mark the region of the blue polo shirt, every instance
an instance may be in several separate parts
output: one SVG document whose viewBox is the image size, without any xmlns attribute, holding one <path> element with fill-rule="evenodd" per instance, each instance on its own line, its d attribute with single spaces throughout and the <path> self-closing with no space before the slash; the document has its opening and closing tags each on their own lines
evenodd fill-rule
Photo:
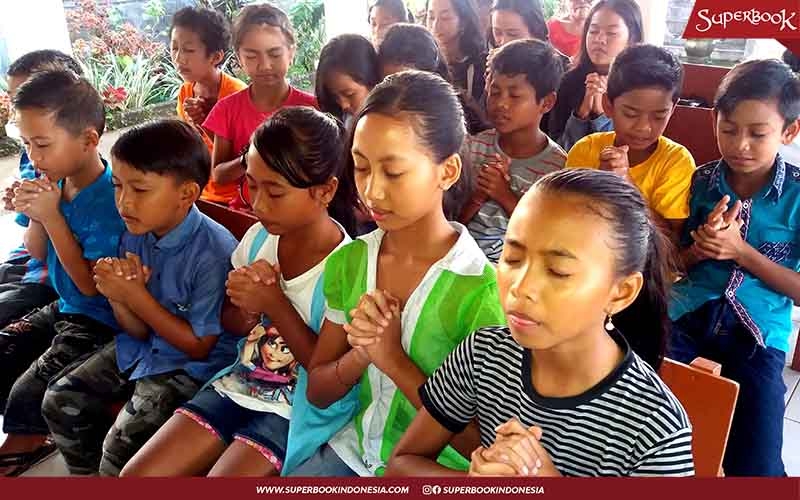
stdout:
<svg viewBox="0 0 800 500">
<path fill-rule="evenodd" d="M 732 306 L 741 323 L 753 336 L 759 345 L 773 347 L 785 352 L 789 349 L 788 341 L 792 328 L 791 316 L 792 300 L 769 287 L 733 261 L 720 261 L 708 259 L 701 262 L 690 269 L 687 276 L 674 287 L 675 297 L 670 306 L 670 317 L 675 320 L 712 300 L 723 298 Z M 775 160 L 771 181 L 758 193 L 749 199 L 743 199 L 741 216 L 743 220 L 742 235 L 746 242 L 774 262 L 794 271 L 800 271 L 800 168 L 787 163 L 778 155 Z M 703 224 L 718 201 L 727 194 L 734 203 L 738 198 L 726 180 L 730 167 L 722 160 L 718 160 L 699 167 L 693 177 L 690 200 L 690 216 L 687 222 L 682 244 L 688 246 L 693 241 L 688 233 Z"/>
<path fill-rule="evenodd" d="M 124 224 L 116 209 L 111 169 L 103 159 L 104 171 L 93 183 L 79 191 L 72 201 L 61 200 L 60 209 L 69 227 L 83 251 L 83 258 L 92 261 L 118 254 L 119 242 L 124 229 Z M 83 314 L 114 328 L 118 327 L 107 299 L 100 294 L 90 297 L 81 293 L 60 262 L 52 242 L 48 239 L 46 262 L 52 284 L 59 296 L 59 310 L 66 314 Z"/>
<path fill-rule="evenodd" d="M 200 382 L 204 382 L 231 362 L 236 357 L 236 338 L 229 334 L 223 334 L 221 314 L 227 276 L 231 269 L 230 258 L 238 242 L 228 230 L 201 213 L 196 207 L 192 207 L 187 216 L 181 223 L 159 240 L 151 233 L 143 235 L 124 234 L 120 247 L 120 257 L 129 252 L 139 255 L 143 264 L 152 269 L 147 289 L 158 302 L 172 314 L 189 322 L 196 337 L 212 335 L 220 337 L 206 360 L 194 360 L 151 330 L 148 340 L 140 340 L 123 333 L 117 336 L 116 347 L 118 366 L 121 371 L 127 371 L 135 366 L 130 377 L 131 380 L 181 369 Z"/>
<path fill-rule="evenodd" d="M 17 259 L 28 256 L 29 258 L 25 264 L 26 268 L 26 272 L 21 281 L 24 283 L 32 283 L 49 284 L 47 269 L 45 262 L 29 256 L 28 252 L 24 245 L 21 245 L 10 254 L 9 260 Z M 19 170 L 20 178 L 24 180 L 31 180 L 36 178 L 36 171 L 25 151 L 20 156 Z M 17 215 L 15 220 L 17 224 L 23 227 L 28 227 L 29 223 L 29 218 L 25 215 L 21 213 Z"/>
</svg>

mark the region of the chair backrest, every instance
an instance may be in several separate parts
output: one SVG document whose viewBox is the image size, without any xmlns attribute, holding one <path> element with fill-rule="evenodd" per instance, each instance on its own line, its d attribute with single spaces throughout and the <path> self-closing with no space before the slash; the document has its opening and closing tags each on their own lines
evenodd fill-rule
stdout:
<svg viewBox="0 0 800 500">
<path fill-rule="evenodd" d="M 678 105 L 675 110 L 665 130 L 664 135 L 687 148 L 693 156 L 698 167 L 707 162 L 719 159 L 720 155 L 717 145 L 717 141 L 713 127 L 713 117 L 711 109 Z"/>
<path fill-rule="evenodd" d="M 199 210 L 209 217 L 225 227 L 240 241 L 244 235 L 251 226 L 260 221 L 254 216 L 244 212 L 236 211 L 222 205 L 202 200 L 198 200 L 196 204 Z"/>
<path fill-rule="evenodd" d="M 706 101 L 710 107 L 711 106 L 721 81 L 730 70 L 731 68 L 700 64 L 683 63 L 684 75 L 683 86 L 680 95 L 685 98 L 700 98 Z"/>
<path fill-rule="evenodd" d="M 721 365 L 703 358 L 696 358 L 689 366 L 669 359 L 664 359 L 659 375 L 680 401 L 687 412 L 693 429 L 692 444 L 696 475 L 708 477 L 723 476 L 722 465 L 739 389 L 738 383 L 720 376 Z"/>
</svg>

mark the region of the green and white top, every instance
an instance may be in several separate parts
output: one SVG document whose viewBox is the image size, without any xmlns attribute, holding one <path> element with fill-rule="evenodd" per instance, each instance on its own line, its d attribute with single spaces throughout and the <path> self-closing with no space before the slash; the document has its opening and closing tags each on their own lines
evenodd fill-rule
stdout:
<svg viewBox="0 0 800 500">
<path fill-rule="evenodd" d="M 401 342 L 404 350 L 425 376 L 430 376 L 456 346 L 473 331 L 489 325 L 506 325 L 499 299 L 494 268 L 463 225 L 451 223 L 459 234 L 457 242 L 443 258 L 430 267 L 417 287 L 409 297 L 401 317 Z M 353 470 L 361 476 L 383 475 L 384 468 L 394 447 L 415 416 L 416 410 L 391 379 L 371 364 L 360 381 L 359 396 L 360 408 L 355 418 L 340 431 L 329 443 L 341 459 Z M 326 319 L 340 325 L 349 321 L 348 312 L 356 307 L 362 295 L 376 289 L 378 255 L 385 231 L 378 229 L 341 248 L 328 258 L 324 275 L 324 290 L 326 301 Z M 439 456 L 438 462 L 450 468 L 465 470 L 470 463 L 449 445 Z"/>
</svg>

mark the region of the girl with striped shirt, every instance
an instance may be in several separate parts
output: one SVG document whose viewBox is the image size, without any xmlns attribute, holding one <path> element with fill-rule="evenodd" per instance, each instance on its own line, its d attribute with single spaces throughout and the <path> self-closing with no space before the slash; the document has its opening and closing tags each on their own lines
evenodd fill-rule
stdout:
<svg viewBox="0 0 800 500">
<path fill-rule="evenodd" d="M 588 169 L 550 173 L 525 194 L 511 217 L 498 273 L 498 290 L 509 327 L 479 329 L 461 343 L 419 391 L 423 407 L 395 448 L 387 473 L 401 475 L 442 475 L 459 473 L 435 463 L 436 456 L 452 437 L 477 419 L 482 444 L 471 455 L 470 475 L 539 476 L 588 476 L 693 475 L 690 423 L 683 407 L 657 375 L 668 326 L 666 319 L 669 270 L 665 239 L 650 219 L 646 204 L 635 187 L 615 175 Z"/>
</svg>

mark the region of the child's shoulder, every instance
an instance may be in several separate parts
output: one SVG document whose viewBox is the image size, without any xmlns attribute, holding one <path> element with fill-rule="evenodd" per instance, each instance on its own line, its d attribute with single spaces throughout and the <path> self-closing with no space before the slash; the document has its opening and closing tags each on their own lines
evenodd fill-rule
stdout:
<svg viewBox="0 0 800 500">
<path fill-rule="evenodd" d="M 607 132 L 596 132 L 585 136 L 578 140 L 572 148 L 581 147 L 589 149 L 595 149 L 613 145 L 616 135 L 615 131 L 609 131 Z"/>
<path fill-rule="evenodd" d="M 241 80 L 233 76 L 228 74 L 223 71 L 221 78 L 220 93 L 220 97 L 223 98 L 227 96 L 247 88 L 248 84 Z"/>
<path fill-rule="evenodd" d="M 483 159 L 484 157 L 493 159 L 495 154 L 497 153 L 497 138 L 498 134 L 496 129 L 491 128 L 470 136 L 468 136 L 467 141 L 468 150 L 474 161 Z"/>
<path fill-rule="evenodd" d="M 370 245 L 379 245 L 380 240 L 375 238 L 376 230 L 343 244 L 331 253 L 327 259 L 326 268 L 330 269 L 339 268 L 358 268 L 366 265 L 368 256 L 368 250 Z"/>
<path fill-rule="evenodd" d="M 659 139 L 660 146 L 663 150 L 665 154 L 671 157 L 679 157 L 691 160 L 694 166 L 694 159 L 690 151 L 683 145 L 667 137 L 662 135 Z"/>
<path fill-rule="evenodd" d="M 800 189 L 800 167 L 794 164 L 784 161 L 784 168 L 785 182 L 789 184 L 797 189 Z"/>
<path fill-rule="evenodd" d="M 683 406 L 666 384 L 650 366 L 636 354 L 632 353 L 633 359 L 621 381 L 630 398 L 634 400 L 640 400 L 641 406 L 649 410 L 648 421 L 655 422 L 664 427 L 663 432 L 672 433 L 691 426 L 686 412 Z"/>
<path fill-rule="evenodd" d="M 222 98 L 214 105 L 213 109 L 229 109 L 238 108 L 247 104 L 250 98 L 248 94 L 249 90 L 248 85 L 242 88 L 229 94 Z"/>
<path fill-rule="evenodd" d="M 203 233 L 212 253 L 223 255 L 226 259 L 239 243 L 229 230 L 203 213 L 199 213 L 200 221 L 198 231 Z"/>
</svg>

